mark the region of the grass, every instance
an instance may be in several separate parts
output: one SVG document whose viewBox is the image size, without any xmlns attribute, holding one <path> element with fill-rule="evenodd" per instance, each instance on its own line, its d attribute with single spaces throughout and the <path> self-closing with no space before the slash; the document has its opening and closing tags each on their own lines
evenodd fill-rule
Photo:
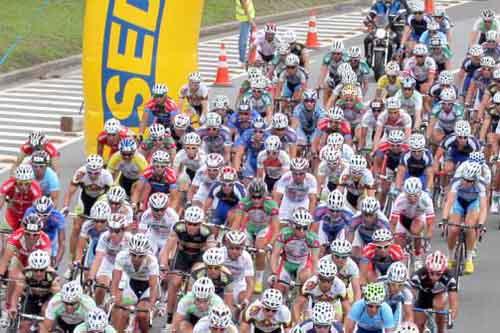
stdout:
<svg viewBox="0 0 500 333">
<path fill-rule="evenodd" d="M 9 47 L 19 38 L 17 45 L 4 63 L 0 65 L 0 73 L 6 72 L 81 53 L 82 26 L 84 5 L 85 1 L 99 1 L 97 0 L 47 0 L 48 4 L 42 10 L 38 10 L 45 0 L 0 0 L 0 60 Z M 253 0 L 258 17 L 265 15 L 318 5 L 331 4 L 339 0 Z M 234 0 L 205 0 L 205 5 L 202 25 L 206 26 L 234 20 Z"/>
</svg>

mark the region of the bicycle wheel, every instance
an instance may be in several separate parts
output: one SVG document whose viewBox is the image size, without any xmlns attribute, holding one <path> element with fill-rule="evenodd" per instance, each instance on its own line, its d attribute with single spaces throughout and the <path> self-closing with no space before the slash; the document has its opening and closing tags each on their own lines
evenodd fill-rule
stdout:
<svg viewBox="0 0 500 333">
<path fill-rule="evenodd" d="M 391 195 L 389 193 L 386 198 L 386 199 L 383 212 L 385 216 L 389 217 L 388 216 L 390 215 L 392 208 L 393 199 Z"/>
<path fill-rule="evenodd" d="M 454 277 L 456 281 L 457 285 L 457 289 L 458 289 L 460 276 L 464 275 L 463 274 L 465 262 L 465 240 L 463 240 L 461 236 L 458 243 L 458 244 L 455 250 L 455 264 L 456 266 L 454 272 Z"/>
</svg>

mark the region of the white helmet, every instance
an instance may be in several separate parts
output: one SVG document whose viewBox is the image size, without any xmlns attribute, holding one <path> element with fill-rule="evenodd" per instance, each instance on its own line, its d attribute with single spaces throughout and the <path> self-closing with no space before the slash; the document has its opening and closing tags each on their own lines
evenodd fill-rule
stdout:
<svg viewBox="0 0 500 333">
<path fill-rule="evenodd" d="M 372 241 L 375 242 L 384 242 L 391 241 L 393 240 L 393 236 L 392 232 L 388 229 L 382 228 L 375 230 L 372 235 Z"/>
<path fill-rule="evenodd" d="M 182 113 L 178 113 L 180 114 L 175 115 L 173 123 L 175 128 L 184 129 L 188 128 L 190 125 L 190 117 Z"/>
<path fill-rule="evenodd" d="M 169 199 L 167 194 L 162 192 L 155 192 L 149 197 L 148 202 L 149 207 L 155 210 L 158 210 L 163 209 L 167 207 L 168 201 Z"/>
<path fill-rule="evenodd" d="M 351 71 L 352 72 L 353 70 L 350 64 L 346 62 L 344 62 L 339 65 L 337 69 L 337 73 L 341 75 L 345 72 L 347 71 Z"/>
<path fill-rule="evenodd" d="M 399 261 L 392 263 L 388 269 L 387 274 L 387 278 L 389 282 L 394 283 L 405 283 L 408 278 L 408 270 L 405 264 Z"/>
<path fill-rule="evenodd" d="M 468 180 L 475 181 L 479 177 L 482 168 L 480 164 L 475 162 L 469 162 L 465 164 L 464 170 L 462 176 L 463 179 Z"/>
<path fill-rule="evenodd" d="M 339 106 L 333 106 L 335 107 L 331 107 L 328 111 L 328 117 L 333 121 L 340 121 L 344 119 L 344 114 L 343 109 Z"/>
<path fill-rule="evenodd" d="M 302 207 L 297 207 L 299 208 L 294 209 L 291 219 L 293 224 L 303 227 L 309 227 L 313 220 L 312 216 L 306 208 Z"/>
<path fill-rule="evenodd" d="M 327 203 L 328 207 L 332 210 L 339 210 L 343 208 L 344 206 L 344 196 L 342 192 L 336 189 L 329 193 L 327 199 Z"/>
<path fill-rule="evenodd" d="M 202 142 L 200 137 L 197 133 L 193 132 L 189 132 L 184 135 L 182 140 L 184 145 L 194 145 L 198 146 L 201 145 Z"/>
<path fill-rule="evenodd" d="M 396 330 L 395 333 L 419 333 L 419 331 L 418 327 L 415 323 L 407 321 L 408 322 L 401 322 L 399 326 Z"/>
<path fill-rule="evenodd" d="M 485 155 L 483 151 L 474 151 L 470 153 L 468 157 L 468 160 L 472 162 L 475 162 L 481 165 L 484 165 L 486 161 L 485 159 Z"/>
<path fill-rule="evenodd" d="M 293 158 L 290 163 L 290 170 L 295 171 L 302 171 L 306 170 L 309 166 L 309 164 L 308 160 L 304 158 L 296 157 L 297 158 Z"/>
<path fill-rule="evenodd" d="M 500 79 L 500 67 L 497 66 L 497 67 L 493 72 L 492 76 L 494 80 L 496 80 Z"/>
<path fill-rule="evenodd" d="M 453 84 L 454 80 L 454 79 L 453 75 L 451 71 L 444 70 L 439 74 L 438 83 L 442 85 L 449 85 Z"/>
<path fill-rule="evenodd" d="M 158 96 L 162 96 L 168 93 L 168 88 L 165 84 L 161 83 L 157 83 L 153 86 L 152 93 L 153 95 Z"/>
<path fill-rule="evenodd" d="M 500 104 L 500 91 L 498 91 L 494 94 L 493 99 L 493 103 L 498 104 Z"/>
<path fill-rule="evenodd" d="M 320 259 L 318 265 L 318 275 L 326 279 L 330 279 L 330 280 L 336 277 L 337 275 L 337 267 L 336 265 L 329 257 L 325 256 Z"/>
<path fill-rule="evenodd" d="M 231 323 L 232 319 L 231 312 L 228 307 L 224 304 L 218 304 L 210 308 L 209 312 L 210 328 L 215 328 L 224 329 L 228 327 Z"/>
<path fill-rule="evenodd" d="M 350 172 L 351 171 L 355 173 L 360 173 L 364 171 L 367 167 L 367 162 L 364 156 L 357 154 L 356 154 L 352 156 L 349 165 Z"/>
<path fill-rule="evenodd" d="M 439 23 L 434 20 L 431 20 L 427 26 L 427 30 L 433 31 L 437 31 L 440 27 Z"/>
<path fill-rule="evenodd" d="M 247 237 L 246 233 L 236 230 L 231 230 L 225 234 L 225 238 L 229 243 L 237 245 L 242 245 L 246 243 Z"/>
<path fill-rule="evenodd" d="M 406 76 L 401 79 L 401 86 L 404 88 L 409 88 L 414 89 L 416 85 L 416 80 L 411 76 Z"/>
<path fill-rule="evenodd" d="M 52 199 L 48 196 L 41 196 L 33 202 L 33 207 L 34 207 L 37 214 L 46 216 L 50 215 L 54 208 L 54 205 Z"/>
<path fill-rule="evenodd" d="M 161 150 L 156 150 L 152 155 L 151 160 L 151 164 L 166 165 L 168 165 L 170 162 L 170 155 L 167 151 Z"/>
<path fill-rule="evenodd" d="M 95 308 L 88 311 L 86 320 L 87 330 L 90 331 L 104 331 L 108 325 L 108 316 L 106 312 L 102 309 L 98 307 Z"/>
<path fill-rule="evenodd" d="M 316 91 L 317 90 L 311 89 L 305 89 L 303 93 L 303 100 L 315 100 L 315 102 L 318 98 L 318 95 Z"/>
<path fill-rule="evenodd" d="M 256 67 L 250 67 L 247 69 L 248 79 L 251 81 L 261 76 L 262 74 L 262 72 L 260 68 Z"/>
<path fill-rule="evenodd" d="M 198 82 L 198 83 L 202 81 L 202 77 L 200 73 L 198 72 L 193 72 L 189 74 L 188 79 L 191 82 Z"/>
<path fill-rule="evenodd" d="M 455 124 L 455 129 L 454 127 L 455 135 L 458 136 L 462 136 L 467 137 L 471 135 L 471 128 L 469 123 L 465 120 L 458 120 Z"/>
<path fill-rule="evenodd" d="M 414 47 L 413 51 L 413 55 L 418 56 L 425 56 L 428 54 L 428 50 L 426 45 L 424 44 L 416 44 Z"/>
<path fill-rule="evenodd" d="M 493 10 L 489 8 L 486 8 L 481 11 L 481 18 L 484 20 L 492 20 L 494 19 L 496 15 L 494 11 Z"/>
<path fill-rule="evenodd" d="M 207 277 L 201 277 L 194 282 L 192 288 L 193 295 L 194 295 L 196 299 L 209 299 L 215 292 L 215 288 L 213 282 Z"/>
<path fill-rule="evenodd" d="M 279 129 L 287 128 L 288 126 L 288 119 L 286 115 L 282 113 L 275 113 L 272 118 L 272 124 L 271 122 L 272 128 Z"/>
<path fill-rule="evenodd" d="M 441 93 L 440 94 L 440 98 L 442 101 L 449 102 L 454 102 L 456 99 L 456 93 L 454 88 L 449 87 L 449 88 L 442 89 Z"/>
<path fill-rule="evenodd" d="M 330 248 L 331 252 L 335 255 L 343 256 L 347 256 L 351 254 L 352 250 L 352 245 L 348 240 L 344 239 L 336 239 L 331 243 Z"/>
<path fill-rule="evenodd" d="M 83 290 L 81 285 L 80 285 L 79 281 L 75 280 L 71 281 L 70 281 L 63 285 L 60 292 L 62 302 L 67 303 L 72 303 L 79 302 L 83 294 Z"/>
<path fill-rule="evenodd" d="M 116 119 L 115 118 L 111 118 L 107 120 L 104 125 L 104 130 L 109 134 L 116 134 L 120 131 L 121 127 L 121 123 Z"/>
<path fill-rule="evenodd" d="M 279 45 L 278 46 L 276 50 L 277 53 L 282 56 L 288 55 L 290 51 L 289 46 L 288 44 L 284 43 L 283 43 Z"/>
<path fill-rule="evenodd" d="M 274 152 L 279 151 L 281 145 L 281 141 L 279 137 L 274 135 L 270 135 L 272 136 L 267 137 L 264 144 L 265 150 L 269 152 Z"/>
<path fill-rule="evenodd" d="M 197 206 L 189 206 L 185 211 L 184 216 L 184 220 L 189 223 L 201 223 L 204 219 L 204 213 L 203 209 Z"/>
<path fill-rule="evenodd" d="M 484 50 L 481 45 L 477 44 L 474 44 L 469 48 L 468 53 L 470 56 L 481 57 L 483 56 L 484 52 Z"/>
<path fill-rule="evenodd" d="M 111 209 L 107 201 L 97 201 L 92 207 L 90 211 L 90 219 L 97 220 L 107 220 L 108 218 L 111 213 Z"/>
<path fill-rule="evenodd" d="M 45 251 L 41 250 L 36 250 L 31 253 L 30 254 L 28 258 L 28 267 L 31 269 L 38 270 L 42 270 L 47 269 L 50 265 L 51 259 L 49 253 Z"/>
<path fill-rule="evenodd" d="M 221 154 L 215 153 L 211 153 L 207 155 L 206 162 L 207 167 L 212 168 L 217 168 L 221 167 L 224 163 L 224 158 Z"/>
<path fill-rule="evenodd" d="M 336 147 L 340 146 L 344 144 L 344 139 L 343 135 L 337 132 L 330 134 L 327 138 L 327 145 L 336 146 Z"/>
<path fill-rule="evenodd" d="M 410 177 L 405 180 L 404 185 L 404 192 L 410 195 L 419 195 L 422 191 L 422 184 L 421 180 L 417 177 Z"/>
<path fill-rule="evenodd" d="M 292 43 L 296 42 L 297 38 L 295 32 L 296 31 L 290 30 L 286 30 L 284 34 L 284 38 L 288 43 Z"/>
<path fill-rule="evenodd" d="M 125 215 L 120 213 L 113 213 L 108 216 L 108 219 L 107 224 L 109 228 L 114 229 L 121 229 L 126 227 L 127 223 L 127 219 Z"/>
<path fill-rule="evenodd" d="M 87 157 L 86 164 L 85 166 L 87 171 L 95 171 L 102 170 L 104 163 L 103 159 L 100 155 L 94 154 L 92 154 Z"/>
<path fill-rule="evenodd" d="M 282 305 L 283 299 L 282 292 L 277 289 L 269 288 L 271 289 L 266 289 L 263 293 L 260 300 L 263 305 L 268 308 L 276 310 L 277 309 Z"/>
<path fill-rule="evenodd" d="M 123 202 L 126 198 L 127 197 L 125 189 L 124 189 L 120 186 L 114 186 L 110 188 L 106 194 L 108 201 L 114 203 Z"/>
<path fill-rule="evenodd" d="M 415 0 L 417 1 L 411 1 L 411 10 L 414 12 L 424 12 L 425 8 L 424 2 L 420 0 Z"/>
<path fill-rule="evenodd" d="M 331 145 L 326 145 L 321 151 L 321 159 L 328 162 L 333 163 L 334 163 L 338 162 L 341 157 L 342 152 L 335 146 Z"/>
<path fill-rule="evenodd" d="M 27 164 L 21 164 L 16 168 L 15 173 L 15 179 L 21 181 L 32 181 L 34 178 L 34 173 L 31 165 Z"/>
<path fill-rule="evenodd" d="M 395 144 L 399 144 L 403 142 L 405 138 L 405 134 L 403 130 L 399 129 L 394 129 L 390 131 L 388 135 L 388 142 Z"/>
<path fill-rule="evenodd" d="M 296 55 L 292 53 L 292 54 L 287 55 L 286 59 L 285 60 L 285 65 L 288 66 L 292 67 L 298 66 L 300 62 L 300 58 Z"/>
<path fill-rule="evenodd" d="M 357 46 L 353 46 L 351 47 L 350 47 L 347 53 L 348 57 L 351 58 L 360 58 L 361 56 L 361 48 Z"/>
<path fill-rule="evenodd" d="M 341 80 L 342 84 L 346 85 L 351 84 L 356 84 L 357 82 L 357 74 L 352 70 L 346 70 L 341 73 Z"/>
<path fill-rule="evenodd" d="M 166 133 L 166 129 L 165 128 L 162 124 L 158 123 L 154 123 L 149 127 L 149 131 L 151 138 L 160 139 L 164 137 Z"/>
<path fill-rule="evenodd" d="M 380 207 L 380 203 L 379 202 L 375 197 L 368 196 L 364 198 L 363 199 L 361 203 L 361 211 L 364 213 L 370 214 L 374 214 L 379 211 Z"/>
<path fill-rule="evenodd" d="M 213 112 L 208 112 L 206 116 L 205 122 L 205 126 L 207 127 L 211 127 L 218 128 L 222 125 L 222 118 L 219 113 Z"/>
<path fill-rule="evenodd" d="M 343 41 L 341 40 L 333 40 L 332 47 L 331 46 L 331 51 L 335 53 L 340 53 L 344 52 L 345 47 Z"/>
<path fill-rule="evenodd" d="M 225 259 L 223 248 L 216 247 L 212 247 L 212 248 L 207 249 L 203 254 L 202 258 L 204 263 L 208 266 L 219 266 L 223 264 Z"/>
<path fill-rule="evenodd" d="M 385 69 L 385 71 L 386 75 L 391 76 L 396 76 L 398 75 L 400 71 L 400 67 L 398 63 L 395 61 L 389 61 L 386 66 Z"/>
<path fill-rule="evenodd" d="M 273 23 L 269 22 L 271 23 L 266 23 L 264 30 L 265 33 L 270 33 L 275 34 L 277 31 L 277 25 L 274 23 Z"/>
<path fill-rule="evenodd" d="M 494 68 L 496 64 L 495 60 L 493 57 L 487 56 L 483 56 L 480 61 L 480 65 L 481 67 Z"/>
<path fill-rule="evenodd" d="M 425 137 L 423 134 L 419 133 L 415 133 L 410 135 L 409 142 L 410 150 L 415 151 L 421 151 L 425 149 L 426 141 Z"/>
<path fill-rule="evenodd" d="M 228 107 L 229 103 L 229 98 L 225 95 L 216 95 L 212 103 L 213 107 L 216 109 L 224 109 Z"/>
<path fill-rule="evenodd" d="M 136 233 L 131 237 L 129 238 L 128 243 L 129 252 L 138 255 L 144 255 L 148 253 L 149 250 L 150 252 L 151 247 L 150 243 L 149 238 L 148 236 L 142 233 Z"/>
<path fill-rule="evenodd" d="M 322 326 L 331 325 L 333 324 L 335 317 L 335 310 L 332 304 L 328 302 L 320 301 L 313 306 L 312 317 L 313 324 Z"/>
<path fill-rule="evenodd" d="M 401 107 L 401 100 L 398 98 L 394 96 L 392 97 L 387 98 L 386 103 L 387 110 L 388 109 L 400 109 Z"/>
</svg>

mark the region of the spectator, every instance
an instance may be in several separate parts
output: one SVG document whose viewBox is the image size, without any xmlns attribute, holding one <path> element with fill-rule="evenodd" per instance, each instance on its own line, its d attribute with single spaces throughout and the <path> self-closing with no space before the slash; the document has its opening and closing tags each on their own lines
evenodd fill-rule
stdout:
<svg viewBox="0 0 500 333">
<path fill-rule="evenodd" d="M 245 66 L 246 60 L 246 51 L 250 33 L 251 29 L 256 26 L 254 21 L 255 15 L 255 9 L 252 0 L 235 0 L 236 4 L 236 18 L 240 23 L 239 48 L 239 59 L 242 67 Z"/>
</svg>

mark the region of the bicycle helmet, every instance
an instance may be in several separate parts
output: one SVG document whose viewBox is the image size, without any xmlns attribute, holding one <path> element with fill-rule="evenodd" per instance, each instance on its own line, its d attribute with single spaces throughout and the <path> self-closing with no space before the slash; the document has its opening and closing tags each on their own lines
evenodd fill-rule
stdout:
<svg viewBox="0 0 500 333">
<path fill-rule="evenodd" d="M 415 0 L 417 1 L 411 1 L 410 6 L 412 11 L 415 12 L 424 12 L 425 8 L 424 2 L 420 0 Z"/>
<path fill-rule="evenodd" d="M 427 26 L 427 30 L 431 31 L 435 31 L 439 30 L 440 26 L 439 23 L 433 20 L 431 20 Z"/>
<path fill-rule="evenodd" d="M 168 201 L 169 199 L 167 194 L 162 192 L 155 192 L 149 197 L 148 202 L 149 207 L 153 209 L 158 210 L 163 209 L 167 207 Z"/>
<path fill-rule="evenodd" d="M 327 203 L 328 207 L 332 210 L 341 210 L 344 206 L 344 197 L 343 193 L 336 189 L 336 190 L 331 191 L 328 195 L 327 199 Z"/>
<path fill-rule="evenodd" d="M 121 140 L 119 144 L 119 149 L 121 153 L 126 153 L 135 152 L 137 149 L 137 143 L 134 139 L 130 138 L 125 138 Z"/>
<path fill-rule="evenodd" d="M 394 129 L 390 131 L 388 135 L 388 142 L 392 144 L 402 144 L 405 138 L 405 134 L 403 130 L 399 129 Z"/>
<path fill-rule="evenodd" d="M 272 118 L 272 128 L 276 129 L 280 129 L 287 128 L 288 126 L 288 119 L 286 115 L 282 113 L 275 113 Z"/>
<path fill-rule="evenodd" d="M 296 157 L 298 158 L 293 158 L 290 163 L 290 170 L 295 171 L 305 171 L 309 166 L 309 161 L 304 158 Z"/>
<path fill-rule="evenodd" d="M 85 167 L 88 172 L 94 171 L 98 171 L 102 170 L 104 163 L 104 162 L 103 158 L 99 155 L 95 154 L 90 154 L 87 158 Z"/>
<path fill-rule="evenodd" d="M 261 297 L 261 303 L 267 308 L 276 310 L 282 305 L 283 299 L 282 292 L 277 289 L 269 288 L 264 291 Z"/>
<path fill-rule="evenodd" d="M 38 249 L 29 254 L 28 261 L 28 266 L 30 269 L 39 270 L 44 270 L 48 268 L 50 266 L 51 258 L 48 252 Z"/>
<path fill-rule="evenodd" d="M 327 115 L 328 113 L 328 117 L 333 121 L 342 121 L 344 118 L 344 114 L 343 109 L 339 106 L 334 106 L 329 109 Z"/>
<path fill-rule="evenodd" d="M 356 97 L 357 95 L 357 89 L 354 85 L 350 84 L 347 84 L 342 87 L 341 94 L 342 97 Z"/>
<path fill-rule="evenodd" d="M 392 263 L 389 267 L 387 273 L 387 278 L 389 282 L 394 283 L 403 283 L 407 281 L 408 277 L 408 270 L 405 264 L 399 261 Z"/>
<path fill-rule="evenodd" d="M 336 132 L 331 134 L 327 137 L 327 145 L 338 147 L 338 146 L 342 146 L 344 143 L 344 138 L 342 134 Z"/>
<path fill-rule="evenodd" d="M 481 67 L 494 68 L 496 64 L 495 59 L 489 56 L 483 56 L 480 61 L 480 65 Z"/>
<path fill-rule="evenodd" d="M 363 290 L 363 294 L 365 302 L 365 303 L 370 304 L 380 305 L 385 299 L 386 292 L 385 289 L 384 284 L 380 282 L 376 282 L 378 283 L 371 283 L 367 284 Z"/>
<path fill-rule="evenodd" d="M 121 123 L 116 119 L 114 118 L 110 118 L 105 122 L 104 127 L 105 132 L 109 134 L 116 134 L 120 131 L 121 127 Z"/>
<path fill-rule="evenodd" d="M 210 153 L 209 155 L 208 153 L 206 160 L 206 164 L 208 168 L 217 168 L 221 167 L 224 163 L 224 158 L 221 154 L 215 153 Z"/>
<path fill-rule="evenodd" d="M 455 101 L 457 96 L 456 95 L 455 89 L 451 88 L 445 88 L 441 90 L 440 97 L 441 101 L 445 102 L 449 102 L 451 103 Z"/>
<path fill-rule="evenodd" d="M 447 268 L 448 264 L 448 260 L 445 254 L 444 255 L 440 250 L 434 252 L 427 255 L 425 262 L 425 266 L 428 272 L 436 272 L 443 273 Z"/>
<path fill-rule="evenodd" d="M 203 209 L 197 206 L 190 206 L 185 210 L 184 215 L 184 220 L 189 223 L 194 224 L 194 223 L 198 224 L 203 222 L 204 218 L 204 213 Z"/>
<path fill-rule="evenodd" d="M 124 228 L 127 224 L 127 221 L 126 216 L 120 213 L 112 213 L 108 218 L 108 227 L 112 229 L 120 229 Z"/>
<path fill-rule="evenodd" d="M 393 96 L 388 98 L 387 97 L 386 104 L 387 109 L 400 109 L 401 107 L 401 102 L 399 98 Z"/>
<path fill-rule="evenodd" d="M 437 7 L 434 12 L 434 17 L 443 17 L 447 14 L 446 13 L 445 9 L 441 7 Z"/>
<path fill-rule="evenodd" d="M 433 36 L 430 38 L 429 45 L 431 49 L 437 49 L 442 47 L 443 45 L 443 43 L 440 37 L 438 36 Z"/>
<path fill-rule="evenodd" d="M 276 152 L 280 150 L 281 142 L 280 138 L 278 136 L 272 135 L 268 137 L 267 137 L 265 141 L 264 146 L 265 150 L 269 152 Z"/>
<path fill-rule="evenodd" d="M 287 42 L 291 44 L 291 43 L 295 43 L 297 39 L 295 32 L 296 31 L 290 30 L 286 30 L 284 34 L 284 38 L 286 41 Z"/>
<path fill-rule="evenodd" d="M 37 214 L 33 213 L 26 216 L 22 219 L 22 224 L 24 227 L 24 229 L 30 232 L 38 232 L 42 230 L 42 223 L 41 219 Z"/>
<path fill-rule="evenodd" d="M 202 77 L 200 73 L 198 72 L 193 72 L 189 74 L 188 79 L 190 82 L 199 83 L 202 81 Z"/>
<path fill-rule="evenodd" d="M 264 31 L 265 33 L 269 33 L 274 34 L 277 32 L 277 25 L 274 23 L 267 23 L 265 26 Z"/>
<path fill-rule="evenodd" d="M 262 74 L 262 72 L 260 68 L 256 67 L 249 67 L 247 71 L 248 79 L 250 81 L 251 81 L 261 76 Z"/>
<path fill-rule="evenodd" d="M 155 83 L 155 84 L 152 89 L 152 93 L 154 97 L 161 97 L 167 94 L 168 92 L 168 88 L 165 84 L 161 83 Z"/>
<path fill-rule="evenodd" d="M 318 97 L 316 90 L 312 89 L 306 89 L 303 93 L 303 100 L 312 100 L 316 101 Z"/>
<path fill-rule="evenodd" d="M 115 203 L 119 203 L 123 202 L 126 199 L 127 195 L 125 189 L 124 189 L 120 186 L 114 186 L 109 189 L 109 190 L 106 195 L 109 202 Z"/>
<path fill-rule="evenodd" d="M 314 304 L 312 312 L 312 320 L 314 325 L 327 326 L 332 325 L 334 321 L 335 317 L 335 312 L 334 308 L 332 304 L 328 302 L 321 301 Z"/>
<path fill-rule="evenodd" d="M 134 234 L 129 238 L 128 243 L 129 252 L 138 255 L 146 255 L 150 249 L 150 245 L 149 236 L 146 235 L 142 233 L 138 233 Z"/>
<path fill-rule="evenodd" d="M 312 216 L 306 208 L 302 207 L 297 207 L 299 208 L 294 209 L 291 217 L 292 223 L 298 226 L 305 227 L 309 227 L 313 220 Z"/>
<path fill-rule="evenodd" d="M 481 11 L 481 18 L 485 21 L 490 21 L 495 19 L 495 15 L 496 15 L 494 11 L 493 10 L 489 8 L 486 8 Z"/>
<path fill-rule="evenodd" d="M 395 333 L 419 333 L 419 331 L 418 327 L 415 323 L 411 322 L 401 322 L 399 326 L 396 330 Z"/>
<path fill-rule="evenodd" d="M 255 196 L 265 196 L 267 192 L 267 186 L 264 182 L 263 180 L 256 178 L 249 183 L 248 188 L 248 192 L 250 196 L 250 197 Z"/>
<path fill-rule="evenodd" d="M 50 162 L 50 157 L 48 153 L 46 151 L 42 150 L 40 150 L 33 152 L 33 154 L 31 156 L 31 162 L 32 164 L 41 165 L 48 165 Z"/>
<path fill-rule="evenodd" d="M 190 118 L 186 115 L 182 113 L 180 113 L 176 115 L 175 114 L 173 124 L 174 122 L 174 127 L 180 129 L 187 129 L 190 125 Z"/>
<path fill-rule="evenodd" d="M 425 136 L 419 133 L 415 133 L 410 135 L 409 140 L 409 144 L 410 150 L 415 151 L 423 151 L 425 148 L 426 143 Z"/>
<path fill-rule="evenodd" d="M 499 91 L 495 93 L 492 100 L 493 100 L 493 103 L 498 105 L 499 103 L 500 105 L 500 91 Z"/>
<path fill-rule="evenodd" d="M 375 230 L 372 235 L 372 241 L 375 242 L 386 242 L 391 241 L 393 240 L 393 236 L 392 232 L 388 229 L 382 228 Z"/>
<path fill-rule="evenodd" d="M 285 65 L 288 67 L 294 67 L 298 66 L 300 62 L 300 58 L 297 55 L 293 54 L 288 54 L 285 60 Z"/>
<path fill-rule="evenodd" d="M 237 172 L 236 171 L 233 167 L 227 166 L 223 168 L 221 172 L 221 181 L 226 182 L 235 182 L 238 178 Z"/>
<path fill-rule="evenodd" d="M 337 163 L 341 157 L 341 151 L 336 148 L 336 147 L 332 145 L 328 146 L 328 144 L 321 152 L 321 159 L 328 162 L 333 163 Z"/>
<path fill-rule="evenodd" d="M 231 230 L 225 234 L 225 238 L 230 244 L 239 245 L 243 245 L 246 243 L 247 237 L 246 233 L 241 231 L 235 230 Z"/>
<path fill-rule="evenodd" d="M 344 239 L 336 239 L 331 243 L 330 248 L 331 252 L 335 255 L 342 256 L 347 256 L 351 254 L 352 250 L 352 245 L 348 240 Z"/>
<path fill-rule="evenodd" d="M 40 131 L 34 131 L 30 133 L 28 137 L 28 142 L 31 146 L 35 146 L 35 147 L 43 145 L 47 140 L 46 136 Z"/>
<path fill-rule="evenodd" d="M 31 165 L 27 164 L 21 164 L 16 168 L 15 173 L 15 179 L 18 181 L 32 181 L 34 178 L 34 173 L 32 168 Z"/>
<path fill-rule="evenodd" d="M 228 307 L 224 304 L 215 305 L 209 309 L 209 314 L 210 328 L 225 329 L 231 324 L 232 318 L 231 312 Z"/>
<path fill-rule="evenodd" d="M 356 154 L 352 156 L 349 164 L 349 168 L 351 172 L 356 173 L 360 173 L 364 171 L 367 167 L 367 162 L 364 156 L 357 154 Z"/>
<path fill-rule="evenodd" d="M 192 292 L 195 298 L 198 299 L 208 299 L 213 296 L 215 292 L 215 288 L 213 282 L 207 277 L 201 277 L 194 282 L 192 288 Z"/>
<path fill-rule="evenodd" d="M 262 117 L 259 116 L 252 120 L 252 128 L 257 130 L 264 130 L 266 127 L 267 126 L 266 123 Z"/>
<path fill-rule="evenodd" d="M 343 53 L 345 48 L 344 44 L 342 40 L 333 40 L 331 50 L 334 53 Z"/>
<path fill-rule="evenodd" d="M 361 212 L 368 214 L 374 214 L 379 211 L 380 207 L 379 201 L 374 197 L 368 196 L 361 201 Z"/>
<path fill-rule="evenodd" d="M 481 169 L 482 169 L 481 165 L 478 163 L 473 162 L 469 162 L 465 164 L 464 170 L 462 176 L 462 178 L 466 180 L 473 181 L 477 180 L 477 179 L 481 173 Z"/>
<path fill-rule="evenodd" d="M 357 83 L 357 75 L 354 71 L 350 70 L 345 70 L 347 71 L 343 71 L 341 75 L 341 80 L 342 84 L 347 85 L 352 85 Z"/>
<path fill-rule="evenodd" d="M 225 258 L 223 249 L 218 247 L 213 247 L 208 249 L 203 253 L 202 259 L 206 266 L 219 266 L 223 264 Z"/>
<path fill-rule="evenodd" d="M 322 257 L 319 261 L 318 266 L 318 274 L 319 276 L 330 280 L 335 278 L 337 274 L 337 267 L 335 264 L 330 258 L 326 257 Z"/>
<path fill-rule="evenodd" d="M 400 67 L 398 63 L 394 61 L 389 61 L 386 66 L 385 69 L 385 71 L 386 75 L 391 76 L 396 76 L 398 75 L 400 71 Z"/>
<path fill-rule="evenodd" d="M 477 163 L 480 165 L 484 165 L 486 161 L 485 158 L 484 152 L 480 151 L 474 151 L 470 153 L 468 158 L 469 160 L 469 161 Z"/>
<path fill-rule="evenodd" d="M 102 309 L 97 307 L 88 311 L 86 320 L 87 330 L 90 331 L 104 331 L 108 325 L 108 316 L 106 312 Z"/>
<path fill-rule="evenodd" d="M 404 182 L 403 189 L 404 187 L 404 192 L 408 194 L 409 195 L 419 195 L 422 191 L 422 185 L 421 180 L 417 177 L 408 177 Z"/>
<path fill-rule="evenodd" d="M 438 81 L 440 85 L 452 85 L 454 81 L 453 73 L 449 71 L 445 70 L 444 69 L 439 75 Z"/>
<path fill-rule="evenodd" d="M 54 208 L 53 202 L 51 198 L 47 196 L 42 196 L 35 201 L 33 205 L 35 209 L 35 211 L 39 214 L 47 216 L 51 213 Z"/>
<path fill-rule="evenodd" d="M 469 123 L 465 120 L 458 120 L 455 124 L 455 129 L 454 127 L 455 134 L 456 136 L 460 136 L 467 137 L 471 135 L 471 128 Z"/>
<path fill-rule="evenodd" d="M 228 107 L 229 103 L 229 98 L 225 95 L 216 95 L 212 103 L 214 109 L 225 109 Z"/>
<path fill-rule="evenodd" d="M 426 45 L 424 44 L 416 44 L 413 50 L 413 55 L 418 56 L 425 56 L 428 54 L 428 50 Z"/>
<path fill-rule="evenodd" d="M 470 56 L 477 57 L 482 57 L 484 53 L 484 51 L 481 45 L 477 44 L 474 44 L 469 48 L 468 53 Z"/>
<path fill-rule="evenodd" d="M 162 124 L 158 123 L 153 123 L 149 128 L 149 133 L 152 139 L 160 139 L 164 137 L 166 133 L 166 129 L 165 128 Z"/>
<path fill-rule="evenodd" d="M 95 220 L 107 220 L 109 215 L 111 214 L 111 209 L 109 205 L 106 201 L 97 201 L 92 207 L 90 211 L 90 219 Z"/>
<path fill-rule="evenodd" d="M 416 84 L 416 80 L 412 77 L 410 76 L 406 76 L 401 79 L 401 86 L 404 88 L 409 88 L 407 89 L 414 88 L 415 88 Z"/>
<path fill-rule="evenodd" d="M 348 57 L 352 59 L 353 58 L 360 58 L 361 56 L 361 48 L 357 46 L 354 46 L 350 47 L 347 53 Z"/>
<path fill-rule="evenodd" d="M 67 303 L 72 303 L 79 302 L 83 294 L 83 290 L 81 285 L 80 285 L 79 281 L 75 280 L 68 282 L 62 286 L 60 293 L 62 302 Z"/>
<path fill-rule="evenodd" d="M 500 67 L 497 67 L 493 72 L 492 77 L 495 81 L 496 80 L 500 79 Z"/>
<path fill-rule="evenodd" d="M 151 158 L 151 163 L 154 165 L 168 165 L 170 162 L 170 154 L 167 152 L 162 150 L 158 150 L 154 152 Z"/>
<path fill-rule="evenodd" d="M 222 124 L 222 118 L 219 113 L 213 112 L 208 112 L 206 116 L 205 122 L 205 126 L 207 127 L 214 128 L 220 128 L 220 127 Z"/>
<path fill-rule="evenodd" d="M 279 45 L 276 50 L 277 53 L 282 56 L 286 56 L 290 52 L 289 47 L 289 45 L 285 43 L 283 43 Z"/>
<path fill-rule="evenodd" d="M 200 146 L 202 142 L 200 137 L 197 133 L 193 132 L 188 132 L 190 133 L 186 133 L 183 137 L 183 144 L 186 145 L 191 145 Z"/>
</svg>

